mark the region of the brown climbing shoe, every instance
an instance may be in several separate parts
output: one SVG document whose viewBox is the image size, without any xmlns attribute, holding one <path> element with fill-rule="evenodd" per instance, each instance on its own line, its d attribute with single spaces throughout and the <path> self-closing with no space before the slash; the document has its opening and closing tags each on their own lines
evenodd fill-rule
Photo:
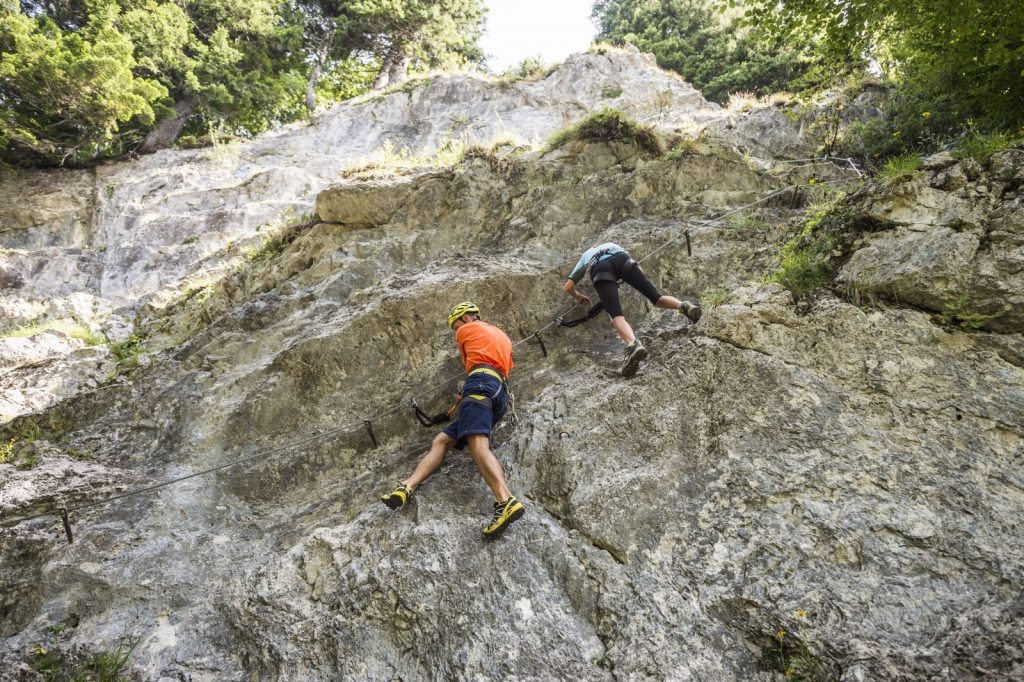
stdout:
<svg viewBox="0 0 1024 682">
<path fill-rule="evenodd" d="M 682 306 L 679 311 L 683 314 L 695 324 L 700 320 L 702 313 L 701 307 L 688 301 L 682 301 Z"/>
<path fill-rule="evenodd" d="M 633 343 L 626 347 L 625 352 L 625 358 L 621 370 L 622 376 L 629 378 L 635 375 L 641 362 L 647 357 L 648 352 L 637 338 Z"/>
</svg>

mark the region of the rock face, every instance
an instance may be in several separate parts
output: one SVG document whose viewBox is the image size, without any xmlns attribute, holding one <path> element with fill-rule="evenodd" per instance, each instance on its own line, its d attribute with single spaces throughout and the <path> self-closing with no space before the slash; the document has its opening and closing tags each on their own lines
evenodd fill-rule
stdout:
<svg viewBox="0 0 1024 682">
<path fill-rule="evenodd" d="M 957 162 L 946 153 L 927 160 L 924 171 L 908 179 L 888 183 L 856 205 L 853 220 L 871 226 L 866 245 L 856 251 L 839 275 L 839 282 L 862 291 L 926 308 L 995 332 L 1024 332 L 1024 193 L 1024 151 L 1013 149 L 996 154 L 987 174 L 973 158 Z"/>
<path fill-rule="evenodd" d="M 999 326 L 982 332 L 937 323 L 939 308 L 898 295 L 866 310 L 827 292 L 799 302 L 777 285 L 754 285 L 805 216 L 792 192 L 758 208 L 755 220 L 707 221 L 785 187 L 788 180 L 752 168 L 727 140 L 699 152 L 652 157 L 632 145 L 573 142 L 550 152 L 487 154 L 444 169 L 336 183 L 318 175 L 315 219 L 300 221 L 268 247 L 192 295 L 168 302 L 147 293 L 233 256 L 182 254 L 175 264 L 137 250 L 135 238 L 109 241 L 97 280 L 121 282 L 95 300 L 135 311 L 150 345 L 136 368 L 48 407 L 37 401 L 0 433 L 0 447 L 14 438 L 17 465 L 0 463 L 0 513 L 5 518 L 68 506 L 76 539 L 68 546 L 53 515 L 0 533 L 0 677 L 32 679 L 36 645 L 64 656 L 66 669 L 131 637 L 130 671 L 139 680 L 499 679 L 667 680 L 834 679 L 844 680 L 1013 679 L 1024 675 L 1021 520 L 1024 513 L 1024 339 Z M 377 497 L 409 473 L 433 434 L 413 420 L 410 397 L 432 410 L 448 403 L 462 369 L 444 320 L 452 303 L 473 299 L 516 343 L 515 412 L 498 428 L 493 446 L 528 514 L 498 541 L 481 540 L 492 497 L 467 455 L 455 452 L 400 513 L 385 509 Z M 998 232 L 1012 240 L 1019 166 L 1000 156 L 954 189 L 929 174 L 892 188 L 868 183 L 842 210 L 851 235 L 835 291 L 866 283 L 876 241 L 942 229 L 977 235 L 978 248 L 954 252 L 1019 298 L 1011 254 L 991 245 Z M 653 354 L 632 381 L 617 375 L 621 346 L 604 317 L 570 330 L 547 325 L 570 306 L 560 287 L 582 249 L 608 239 L 627 246 L 664 293 L 690 298 L 713 292 L 699 325 L 624 291 L 626 315 Z M 545 86 L 569 103 L 607 94 L 605 64 L 622 63 L 646 89 L 621 98 L 639 108 L 657 75 L 639 55 L 574 57 L 576 76 L 519 85 L 518 98 Z M 484 87 L 442 79 L 402 97 L 407 114 L 429 127 L 460 110 L 461 89 Z M 25 227 L 19 252 L 3 256 L 26 301 L 56 286 L 17 262 L 55 244 Z M 682 92 L 664 119 L 680 130 L 715 108 L 689 104 Z M 209 226 L 213 208 L 186 191 L 173 211 Z M 84 505 L 246 459 L 242 464 L 104 504 Z M 286 154 L 293 130 L 252 143 L 268 159 Z M 96 373 L 114 364 L 101 349 L 78 349 Z M 269 176 L 261 196 L 289 195 L 288 176 Z M 955 266 L 920 261 L 924 282 Z M 75 232 L 75 211 L 69 207 L 52 229 Z M 23 381 L 53 370 L 16 363 Z M 563 116 L 538 106 L 521 120 Z M 122 186 L 124 206 L 149 204 Z M 964 287 L 934 294 L 938 302 L 974 289 Z M 994 187 L 982 203 L 968 196 L 980 186 Z"/>
</svg>

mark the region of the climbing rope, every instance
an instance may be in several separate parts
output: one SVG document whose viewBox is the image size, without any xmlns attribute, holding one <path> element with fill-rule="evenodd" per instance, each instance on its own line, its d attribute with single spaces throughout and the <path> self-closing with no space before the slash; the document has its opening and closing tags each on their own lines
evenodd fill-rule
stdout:
<svg viewBox="0 0 1024 682">
<path fill-rule="evenodd" d="M 362 428 L 367 430 L 375 448 L 380 445 L 372 423 L 395 414 L 406 405 L 403 401 L 386 410 L 330 430 L 279 446 L 230 462 L 150 485 L 74 506 L 62 505 L 36 513 L 0 522 L 0 528 L 9 528 L 28 521 L 48 516 L 60 515 L 69 543 L 73 542 L 70 514 L 105 506 L 117 501 L 141 495 L 199 477 L 269 457 L 343 433 L 357 430 Z M 702 227 L 714 224 L 730 216 L 766 202 L 784 193 L 797 190 L 801 185 L 790 185 L 755 201 L 711 219 L 690 226 Z M 512 344 L 513 349 L 532 339 L 537 339 L 545 356 L 547 352 L 540 334 L 557 325 L 558 321 L 578 308 L 579 304 L 575 304 L 546 325 Z M 462 377 L 460 373 L 432 385 L 411 397 L 414 401 Z M 689 249 L 689 234 L 688 230 L 664 243 L 638 260 L 638 263 L 648 259 L 679 239 L 685 237 Z M 846 161 L 857 174 L 859 179 L 864 176 L 851 159 L 841 159 L 834 157 L 821 157 L 817 159 L 805 159 L 793 161 L 819 161 L 829 159 Z M 843 178 L 813 184 L 817 187 L 851 180 Z"/>
</svg>

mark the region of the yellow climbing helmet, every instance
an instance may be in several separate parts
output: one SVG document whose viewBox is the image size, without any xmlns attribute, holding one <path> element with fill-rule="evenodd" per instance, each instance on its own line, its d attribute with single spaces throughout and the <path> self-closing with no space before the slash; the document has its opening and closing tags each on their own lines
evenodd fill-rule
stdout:
<svg viewBox="0 0 1024 682">
<path fill-rule="evenodd" d="M 471 302 L 461 302 L 453 307 L 448 316 L 448 325 L 450 329 L 453 328 L 454 322 L 459 319 L 464 315 L 468 313 L 473 313 L 479 315 L 480 309 L 477 305 Z"/>
</svg>

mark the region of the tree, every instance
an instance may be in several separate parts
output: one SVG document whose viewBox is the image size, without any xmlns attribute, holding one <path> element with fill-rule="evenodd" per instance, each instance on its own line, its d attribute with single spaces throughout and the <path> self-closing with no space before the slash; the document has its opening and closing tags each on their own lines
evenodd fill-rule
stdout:
<svg viewBox="0 0 1024 682">
<path fill-rule="evenodd" d="M 479 61 L 482 56 L 476 44 L 481 33 L 484 10 L 479 0 L 301 0 L 306 17 L 306 34 L 309 50 L 313 57 L 306 89 L 306 106 L 311 109 L 315 104 L 315 87 L 322 73 L 347 60 L 358 59 L 364 64 L 374 62 L 380 65 L 373 87 L 378 88 L 404 80 L 410 61 L 423 68 L 449 67 L 470 61 Z"/>
<path fill-rule="evenodd" d="M 153 122 L 155 115 L 153 103 L 168 92 L 156 79 L 137 75 L 133 43 L 117 26 L 119 11 L 114 5 L 101 6 L 74 33 L 63 30 L 49 17 L 29 18 L 9 2 L 3 6 L 0 23 L 0 143 L 3 147 L 2 159 L 7 162 L 35 164 L 86 160 L 117 144 L 120 125 L 131 120 L 143 125 Z"/>
<path fill-rule="evenodd" d="M 724 13 L 717 0 L 597 0 L 592 13 L 599 26 L 598 39 L 618 44 L 629 43 L 654 54 L 660 67 L 678 72 L 711 99 L 721 101 L 736 91 L 750 91 L 763 94 L 789 88 L 792 82 L 804 74 L 814 62 L 806 42 L 772 43 L 765 39 L 764 32 L 739 25 L 737 13 Z"/>
<path fill-rule="evenodd" d="M 818 35 L 822 50 L 830 61 L 855 72 L 871 57 L 911 100 L 926 105 L 931 101 L 946 109 L 950 121 L 963 121 L 969 118 L 982 118 L 994 127 L 1016 127 L 1024 121 L 1024 7 L 1020 2 L 984 0 L 753 0 L 748 11 L 748 22 L 773 36 Z"/>
<path fill-rule="evenodd" d="M 126 12 L 123 23 L 136 45 L 141 70 L 162 82 L 170 96 L 161 103 L 161 119 L 139 146 L 139 152 L 150 152 L 172 145 L 189 123 L 200 133 L 202 125 L 225 124 L 234 131 L 259 132 L 274 124 L 295 118 L 302 88 L 303 55 L 301 17 L 281 0 L 191 0 L 180 4 L 145 0 L 140 5 Z"/>
<path fill-rule="evenodd" d="M 181 134 L 203 135 L 215 127 L 236 134 L 251 134 L 297 118 L 314 105 L 318 89 L 332 97 L 351 96 L 366 89 L 375 74 L 380 82 L 400 80 L 410 62 L 421 69 L 481 58 L 476 45 L 484 13 L 479 0 L 25 0 L 0 0 L 0 161 L 36 165 L 79 163 L 132 150 L 150 152 L 173 145 Z"/>
</svg>

